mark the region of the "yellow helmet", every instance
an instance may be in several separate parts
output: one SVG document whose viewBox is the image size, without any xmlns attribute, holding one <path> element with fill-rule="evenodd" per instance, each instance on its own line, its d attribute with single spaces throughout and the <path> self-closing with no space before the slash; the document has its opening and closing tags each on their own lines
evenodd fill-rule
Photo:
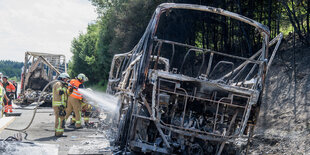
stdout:
<svg viewBox="0 0 310 155">
<path fill-rule="evenodd" d="M 70 79 L 70 76 L 66 73 L 61 73 L 59 76 L 59 78 L 65 79 L 64 78 Z"/>
<path fill-rule="evenodd" d="M 77 77 L 78 80 L 82 81 L 83 79 L 84 82 L 88 81 L 88 78 L 84 75 L 86 74 L 80 73 Z"/>
</svg>

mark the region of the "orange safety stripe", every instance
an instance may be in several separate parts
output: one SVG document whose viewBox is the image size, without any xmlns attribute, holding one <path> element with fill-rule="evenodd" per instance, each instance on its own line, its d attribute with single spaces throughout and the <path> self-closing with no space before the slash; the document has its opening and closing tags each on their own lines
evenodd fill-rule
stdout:
<svg viewBox="0 0 310 155">
<path fill-rule="evenodd" d="M 78 93 L 78 92 L 74 90 L 70 96 L 74 97 L 78 99 L 82 99 L 82 95 Z"/>
<path fill-rule="evenodd" d="M 73 90 L 73 94 L 77 96 L 82 97 L 82 95 L 77 91 Z"/>
</svg>

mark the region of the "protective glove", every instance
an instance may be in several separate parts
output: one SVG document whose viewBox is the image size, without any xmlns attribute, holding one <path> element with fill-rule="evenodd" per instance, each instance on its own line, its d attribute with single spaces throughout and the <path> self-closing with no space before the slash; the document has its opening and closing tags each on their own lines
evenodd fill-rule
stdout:
<svg viewBox="0 0 310 155">
<path fill-rule="evenodd" d="M 65 106 L 64 105 L 60 105 L 59 108 L 60 110 L 64 110 L 65 108 Z"/>
<path fill-rule="evenodd" d="M 68 88 L 68 83 L 63 83 L 63 86 L 67 88 Z"/>
<path fill-rule="evenodd" d="M 66 113 L 64 105 L 61 105 L 57 108 L 59 108 L 59 116 L 66 116 Z"/>
<path fill-rule="evenodd" d="M 64 93 L 64 91 L 63 90 L 59 90 L 59 95 L 63 95 Z"/>
<path fill-rule="evenodd" d="M 59 112 L 59 116 L 64 116 L 62 117 L 66 116 L 66 111 L 64 110 L 60 110 Z"/>
<path fill-rule="evenodd" d="M 69 89 L 69 93 L 72 93 L 73 91 L 73 87 L 70 87 Z"/>
</svg>

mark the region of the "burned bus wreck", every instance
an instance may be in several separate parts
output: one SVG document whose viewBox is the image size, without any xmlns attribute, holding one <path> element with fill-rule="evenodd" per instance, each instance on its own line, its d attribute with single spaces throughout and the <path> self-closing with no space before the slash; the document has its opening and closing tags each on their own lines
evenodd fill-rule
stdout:
<svg viewBox="0 0 310 155">
<path fill-rule="evenodd" d="M 59 74 L 67 71 L 65 55 L 59 54 L 42 53 L 36 52 L 25 52 L 25 60 L 23 70 L 21 74 L 21 88 L 20 97 L 14 102 L 19 104 L 26 105 L 30 104 L 38 100 L 38 99 L 41 94 L 41 92 L 48 83 L 56 79 Z M 52 90 L 50 87 L 47 92 L 45 92 L 43 96 L 44 98 L 44 102 L 51 105 L 52 101 Z"/>
<path fill-rule="evenodd" d="M 250 137 L 257 120 L 265 77 L 282 39 L 282 33 L 270 41 L 270 30 L 265 26 L 244 16 L 217 8 L 200 5 L 165 3 L 158 6 L 149 23 L 144 34 L 137 45 L 130 52 L 114 56 L 111 67 L 107 92 L 119 96 L 120 112 L 118 120 L 118 136 L 115 143 L 131 151 L 146 152 L 198 154 L 217 154 L 228 153 L 229 150 L 225 150 L 225 144 L 232 143 L 241 138 L 246 139 Z M 232 37 L 237 42 L 230 42 L 231 48 L 223 47 L 219 48 L 217 43 L 207 43 L 208 36 L 203 39 L 203 44 L 187 39 L 168 39 L 165 29 L 172 26 L 166 23 L 173 20 L 176 27 L 183 27 L 184 31 L 174 34 L 186 37 L 197 24 L 182 16 L 181 10 L 192 14 L 207 18 L 206 23 L 211 22 L 210 26 L 204 24 L 202 33 L 196 33 L 195 37 L 216 30 L 219 34 L 218 29 L 212 29 L 212 24 L 231 25 L 235 25 L 243 27 L 248 26 L 250 31 L 259 37 L 255 41 L 260 41 L 260 47 L 248 46 L 249 41 L 246 36 L 247 31 L 243 31 L 240 38 Z M 239 43 L 247 43 L 246 49 L 233 48 Z M 247 54 L 237 54 L 236 50 L 244 50 Z M 186 21 L 185 26 L 179 24 L 180 19 Z M 174 14 L 178 18 L 171 18 Z M 209 17 L 215 17 L 212 21 Z"/>
</svg>

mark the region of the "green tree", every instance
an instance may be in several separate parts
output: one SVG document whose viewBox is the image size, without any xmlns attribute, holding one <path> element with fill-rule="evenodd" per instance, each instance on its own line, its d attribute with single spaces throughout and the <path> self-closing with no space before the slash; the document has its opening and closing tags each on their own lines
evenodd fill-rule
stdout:
<svg viewBox="0 0 310 155">
<path fill-rule="evenodd" d="M 99 82 L 99 79 L 94 76 L 95 73 L 97 73 L 96 66 L 98 61 L 97 58 L 96 46 L 98 38 L 98 24 L 96 23 L 94 24 L 90 24 L 87 29 L 87 33 L 85 34 L 81 34 L 76 38 L 72 41 L 72 46 L 71 51 L 73 54 L 72 61 L 70 61 L 69 66 L 69 74 L 73 77 L 77 76 L 79 73 L 83 73 L 87 76 L 88 76 L 91 84 Z"/>
<path fill-rule="evenodd" d="M 24 64 L 22 62 L 18 62 L 6 60 L 1 60 L 0 63 L 0 72 L 2 72 L 2 74 L 8 76 L 10 78 L 16 77 L 16 79 L 20 80 L 21 72 L 22 68 Z"/>
<path fill-rule="evenodd" d="M 136 45 L 143 34 L 148 23 L 156 7 L 163 2 L 186 3 L 197 4 L 222 8 L 232 12 L 238 13 L 262 23 L 268 26 L 271 31 L 271 38 L 276 36 L 280 30 L 288 32 L 284 33 L 287 34 L 294 29 L 298 34 L 300 39 L 305 43 L 309 42 L 310 36 L 309 23 L 310 1 L 304 0 L 283 0 L 279 1 L 265 0 L 261 1 L 243 0 L 207 0 L 203 1 L 199 0 L 90 0 L 94 6 L 96 6 L 99 17 L 95 23 L 89 25 L 85 34 L 81 34 L 72 41 L 72 48 L 73 58 L 69 65 L 70 73 L 73 77 L 82 72 L 86 74 L 89 78 L 91 84 L 97 84 L 102 85 L 106 84 L 112 58 L 114 54 L 128 52 Z M 222 17 L 217 20 L 210 19 L 213 16 L 199 16 L 195 22 L 188 20 L 194 17 L 193 13 L 181 13 L 176 11 L 175 17 L 167 18 L 166 26 L 162 34 L 165 37 L 174 39 L 174 40 L 206 48 L 212 48 L 220 51 L 225 50 L 232 53 L 244 56 L 250 55 L 261 46 L 261 38 L 256 37 L 256 34 L 241 23 L 234 23 L 228 18 Z M 169 21 L 172 25 L 167 25 Z"/>
</svg>

